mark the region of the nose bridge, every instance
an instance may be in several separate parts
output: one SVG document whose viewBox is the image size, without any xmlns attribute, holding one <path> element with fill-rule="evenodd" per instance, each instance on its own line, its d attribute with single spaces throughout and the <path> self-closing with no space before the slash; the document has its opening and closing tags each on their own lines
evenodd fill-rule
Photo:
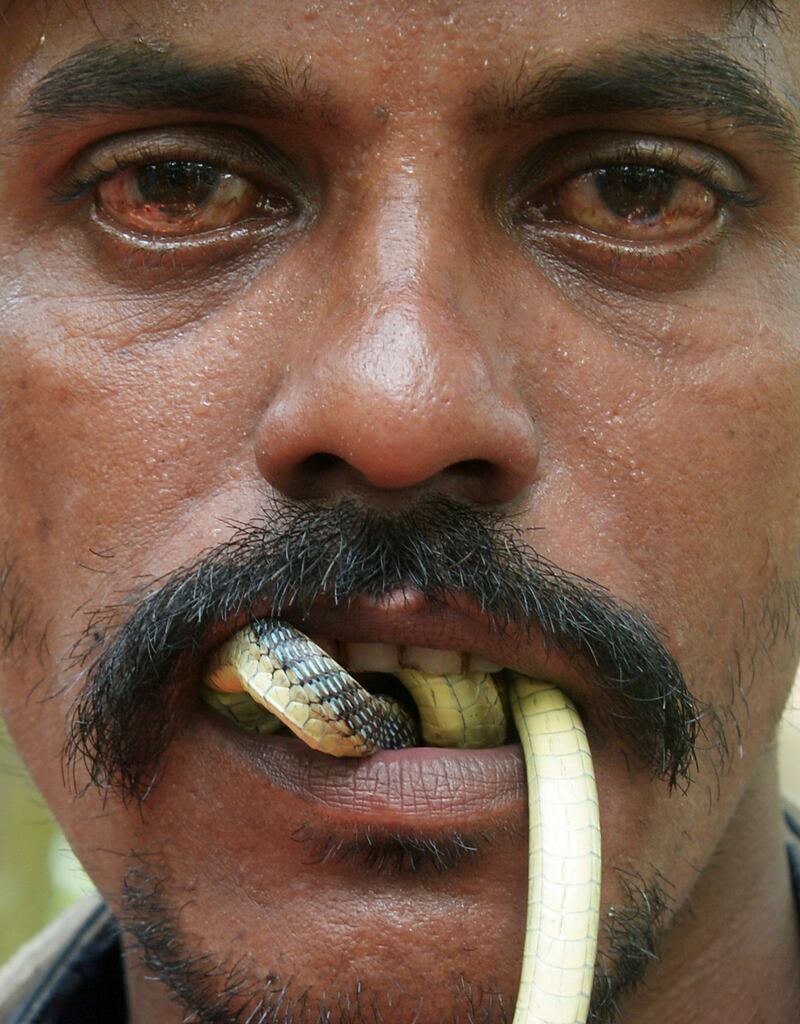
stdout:
<svg viewBox="0 0 800 1024">
<path fill-rule="evenodd" d="M 454 244 L 455 215 L 448 212 L 448 200 L 423 186 L 418 167 L 410 163 L 388 180 L 378 181 L 360 201 L 357 216 L 338 234 L 333 272 L 326 278 L 313 334 L 297 345 L 290 372 L 265 412 L 258 441 L 258 461 L 263 473 L 274 486 L 297 497 L 354 487 L 385 491 L 427 486 L 455 488 L 463 497 L 506 500 L 531 478 L 536 460 L 532 422 L 507 380 L 500 379 L 505 360 L 497 359 L 478 310 L 466 308 L 471 262 L 465 247 Z"/>
<path fill-rule="evenodd" d="M 374 277 L 374 286 L 379 289 L 399 290 L 426 279 L 426 267 L 430 270 L 435 250 L 432 235 L 437 226 L 418 172 L 417 163 L 401 160 L 396 173 L 390 176 L 384 175 L 374 183 L 367 198 L 367 208 L 360 222 L 362 238 L 354 238 L 358 252 L 370 260 Z"/>
<path fill-rule="evenodd" d="M 441 223 L 452 222 L 442 204 L 424 187 L 417 163 L 394 161 L 393 172 L 376 179 L 366 199 L 357 228 L 347 239 L 347 257 L 341 262 L 349 301 L 337 311 L 344 321 L 336 339 L 344 355 L 341 370 L 353 387 L 360 387 L 383 403 L 384 415 L 396 415 L 409 430 L 414 428 L 413 413 L 417 419 L 444 397 L 443 393 L 457 388 L 457 379 L 466 369 L 475 382 L 484 375 L 469 335 L 478 325 L 468 327 L 460 313 L 459 281 L 463 284 L 464 268 L 455 265 Z M 359 288 L 352 290 L 352 280 L 358 281 Z"/>
<path fill-rule="evenodd" d="M 443 142 L 436 130 L 421 130 L 417 133 L 403 133 L 381 152 L 373 155 L 367 181 L 359 189 L 354 218 L 343 221 L 337 240 L 343 258 L 339 267 L 377 295 L 416 290 L 420 293 L 435 294 L 450 304 L 458 304 L 457 285 L 464 285 L 468 270 L 468 248 L 457 245 L 457 235 L 469 233 L 459 192 L 459 168 L 457 160 L 440 158 Z"/>
<path fill-rule="evenodd" d="M 455 415 L 458 401 L 491 400 L 492 389 L 487 367 L 462 317 L 446 303 L 428 293 L 421 283 L 408 283 L 388 294 L 381 289 L 356 315 L 356 322 L 345 328 L 341 360 L 327 364 L 327 372 L 367 415 L 379 413 L 388 433 L 392 424 L 409 439 L 431 427 L 434 419 L 444 420 Z"/>
</svg>

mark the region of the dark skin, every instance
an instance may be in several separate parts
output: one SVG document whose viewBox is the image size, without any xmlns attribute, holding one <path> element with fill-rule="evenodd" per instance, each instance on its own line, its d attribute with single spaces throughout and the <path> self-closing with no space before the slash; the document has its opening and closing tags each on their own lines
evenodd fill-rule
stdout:
<svg viewBox="0 0 800 1024">
<path fill-rule="evenodd" d="M 723 1020 L 734 1024 L 795 1019 L 800 1011 L 800 950 L 781 830 L 773 736 L 796 666 L 800 446 L 800 199 L 792 106 L 800 75 L 800 9 L 788 2 L 782 26 L 731 22 L 727 5 L 710 1 L 476 4 L 233 2 L 221 5 L 137 3 L 135 20 L 115 3 L 71 11 L 12 3 L 0 52 L 0 494 L 0 542 L 14 575 L 3 601 L 4 627 L 20 622 L 1 663 L 3 712 L 34 777 L 103 895 L 119 911 L 122 880 L 137 850 L 158 861 L 190 947 L 230 962 L 247 950 L 257 977 L 272 971 L 313 992 L 351 991 L 357 979 L 390 1021 L 442 1022 L 467 1011 L 456 995 L 458 977 L 514 998 L 522 948 L 527 846 L 523 795 L 497 811 L 495 837 L 478 862 L 437 875 L 382 877 L 350 864 L 308 867 L 291 835 L 310 821 L 340 835 L 359 824 L 265 783 L 211 716 L 198 713 L 171 746 L 154 788 L 140 808 L 78 780 L 63 779 L 60 756 L 75 689 L 65 659 L 83 624 L 79 612 L 192 561 L 275 494 L 316 501 L 352 495 L 382 508 L 399 508 L 421 493 L 439 493 L 513 513 L 543 555 L 643 609 L 659 626 L 697 696 L 717 713 L 732 755 L 722 763 L 712 734 L 700 747 L 692 786 L 673 793 L 619 746 L 596 712 L 600 696 L 579 672 L 564 674 L 563 687 L 584 708 L 599 784 L 604 842 L 603 908 L 622 899 L 617 867 L 668 878 L 671 903 L 661 957 L 623 1008 L 626 1024 Z M 700 37 L 713 52 L 763 75 L 774 98 L 770 113 L 666 101 L 656 110 L 591 109 L 584 98 L 497 113 L 515 83 L 566 63 L 620 68 L 623 48 L 691 52 Z M 99 38 L 145 56 L 180 53 L 193 66 L 278 60 L 294 72 L 259 106 L 259 84 L 227 111 L 194 102 L 164 108 L 140 89 L 140 109 L 29 110 L 31 92 L 50 69 Z M 225 201 L 189 213 L 144 208 L 119 166 L 123 134 L 137 132 L 133 164 L 189 160 L 229 172 Z M 133 956 L 128 962 L 133 1024 L 178 1022 L 184 1013 Z M 640 178 L 604 192 L 586 172 L 626 163 L 663 167 L 648 215 L 632 199 Z M 107 180 L 75 188 L 90 149 Z"/>
</svg>

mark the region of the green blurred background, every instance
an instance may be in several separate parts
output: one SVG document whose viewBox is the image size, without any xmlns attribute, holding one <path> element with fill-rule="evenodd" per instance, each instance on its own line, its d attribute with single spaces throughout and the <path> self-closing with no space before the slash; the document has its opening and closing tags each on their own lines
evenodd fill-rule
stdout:
<svg viewBox="0 0 800 1024">
<path fill-rule="evenodd" d="M 90 892 L 92 887 L 53 821 L 43 801 L 31 784 L 5 732 L 0 718 L 0 965 L 8 958 L 16 948 L 80 895 Z M 781 730 L 781 763 L 784 789 L 800 807 L 800 683 L 796 688 Z"/>
<path fill-rule="evenodd" d="M 30 782 L 6 733 L 0 717 L 0 965 L 6 960 L 18 946 L 81 895 L 92 891 L 92 886 L 54 822 L 43 800 Z"/>
</svg>

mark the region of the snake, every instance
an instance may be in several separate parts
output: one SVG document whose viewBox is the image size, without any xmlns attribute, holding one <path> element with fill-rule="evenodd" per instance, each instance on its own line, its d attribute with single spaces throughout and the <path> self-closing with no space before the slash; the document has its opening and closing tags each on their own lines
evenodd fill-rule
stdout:
<svg viewBox="0 0 800 1024">
<path fill-rule="evenodd" d="M 585 1024 L 589 1011 L 599 929 L 601 856 L 599 807 L 591 753 L 583 723 L 572 701 L 553 682 L 537 680 L 506 668 L 498 681 L 491 673 L 469 672 L 437 675 L 406 667 L 393 672 L 413 698 L 419 720 L 394 698 L 370 692 L 310 638 L 282 620 L 256 620 L 216 648 L 204 669 L 202 697 L 210 707 L 242 728 L 266 735 L 287 729 L 312 748 L 335 757 L 367 757 L 379 750 L 419 746 L 486 748 L 507 742 L 509 715 L 513 720 L 523 749 L 528 793 L 528 893 L 522 963 L 513 1024 Z"/>
</svg>

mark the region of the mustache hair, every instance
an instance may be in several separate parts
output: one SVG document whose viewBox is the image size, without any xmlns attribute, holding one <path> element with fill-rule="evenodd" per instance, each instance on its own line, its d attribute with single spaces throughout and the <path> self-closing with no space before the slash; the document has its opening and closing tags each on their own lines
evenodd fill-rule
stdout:
<svg viewBox="0 0 800 1024">
<path fill-rule="evenodd" d="M 238 526 L 230 539 L 190 564 L 154 582 L 152 591 L 95 612 L 74 650 L 72 665 L 86 678 L 71 715 L 64 762 L 75 770 L 78 758 L 85 762 L 92 783 L 141 800 L 154 783 L 160 763 L 189 708 L 199 653 L 210 628 L 234 617 L 301 615 L 322 599 L 342 607 L 358 597 L 382 598 L 402 587 L 420 592 L 433 607 L 455 595 L 468 597 L 500 630 L 510 627 L 539 634 L 546 643 L 582 660 L 603 694 L 625 740 L 671 787 L 688 782 L 699 729 L 700 708 L 653 623 L 640 610 L 617 599 L 599 585 L 561 569 L 537 553 L 511 519 L 495 511 L 468 505 L 444 496 L 428 496 L 399 511 L 376 510 L 350 499 L 332 503 L 274 503 L 253 522 Z"/>
</svg>

